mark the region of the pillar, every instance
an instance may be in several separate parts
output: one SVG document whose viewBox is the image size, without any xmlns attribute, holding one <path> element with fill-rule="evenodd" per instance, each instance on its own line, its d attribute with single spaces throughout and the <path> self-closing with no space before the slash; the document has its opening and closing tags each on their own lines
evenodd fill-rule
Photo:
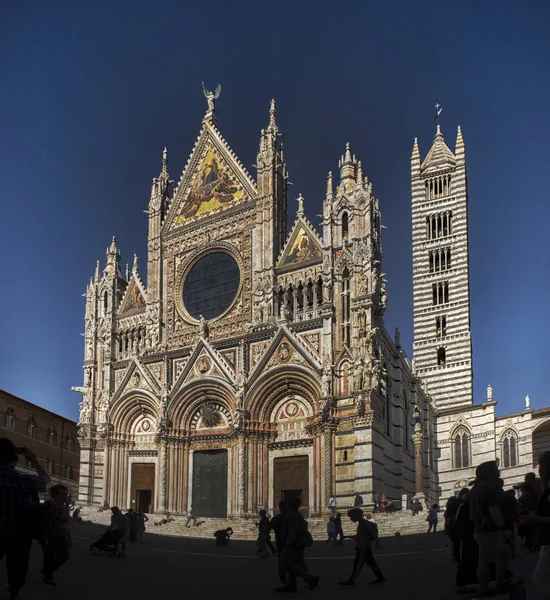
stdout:
<svg viewBox="0 0 550 600">
<path fill-rule="evenodd" d="M 424 499 L 423 476 L 423 455 L 422 440 L 423 436 L 419 419 L 416 419 L 415 428 L 412 438 L 415 448 L 415 489 L 416 487 L 415 499 Z"/>
</svg>

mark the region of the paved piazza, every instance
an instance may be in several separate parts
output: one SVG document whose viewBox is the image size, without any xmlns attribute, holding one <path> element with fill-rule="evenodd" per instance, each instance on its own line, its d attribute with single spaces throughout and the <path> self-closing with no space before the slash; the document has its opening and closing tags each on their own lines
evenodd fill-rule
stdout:
<svg viewBox="0 0 550 600">
<path fill-rule="evenodd" d="M 70 562 L 56 575 L 57 587 L 51 588 L 42 584 L 40 574 L 41 556 L 38 548 L 33 548 L 27 584 L 21 593 L 21 600 L 119 600 L 127 598 L 134 600 L 205 600 L 236 595 L 247 597 L 281 597 L 274 591 L 278 584 L 275 558 L 257 559 L 255 543 L 233 541 L 229 548 L 216 547 L 213 540 L 193 540 L 148 533 L 142 543 L 128 544 L 127 557 L 123 559 L 89 555 L 88 547 L 105 528 L 96 525 L 82 524 L 73 527 L 74 547 Z M 297 596 L 324 598 L 367 596 L 372 599 L 431 600 L 456 598 L 454 591 L 454 564 L 448 559 L 445 536 L 438 534 L 434 539 L 421 536 L 407 536 L 382 539 L 382 548 L 376 552 L 379 563 L 388 581 L 380 586 L 368 586 L 372 573 L 365 566 L 355 588 L 340 588 L 337 582 L 348 577 L 352 565 L 353 543 L 350 539 L 343 548 L 325 548 L 317 541 L 307 554 L 309 569 L 323 578 L 314 592 L 300 588 Z M 520 551 L 511 568 L 515 574 L 528 581 L 536 560 Z M 2 563 L 0 577 L 0 595 L 5 593 L 5 567 Z"/>
</svg>

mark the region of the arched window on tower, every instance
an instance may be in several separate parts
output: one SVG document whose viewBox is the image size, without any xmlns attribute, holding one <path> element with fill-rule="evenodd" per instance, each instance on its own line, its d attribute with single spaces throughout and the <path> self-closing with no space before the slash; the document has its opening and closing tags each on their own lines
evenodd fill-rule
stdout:
<svg viewBox="0 0 550 600">
<path fill-rule="evenodd" d="M 465 427 L 461 427 L 454 432 L 453 441 L 454 446 L 453 450 L 454 468 L 467 468 L 471 466 L 470 453 L 470 435 L 468 431 Z"/>
<path fill-rule="evenodd" d="M 346 243 L 348 241 L 349 235 L 349 217 L 347 212 L 343 212 L 342 215 L 341 219 L 342 223 L 342 243 Z"/>
<path fill-rule="evenodd" d="M 33 416 L 31 416 L 27 421 L 27 435 L 32 438 L 35 438 L 36 434 L 36 424 L 35 420 Z"/>
<path fill-rule="evenodd" d="M 342 345 L 350 346 L 350 273 L 348 268 L 346 267 L 342 274 L 341 310 L 342 328 Z"/>
<path fill-rule="evenodd" d="M 446 353 L 445 348 L 438 348 L 437 353 L 437 365 L 440 366 L 444 366 L 446 363 Z"/>
<path fill-rule="evenodd" d="M 16 426 L 16 418 L 14 408 L 10 407 L 6 409 L 5 414 L 5 428 L 11 430 L 15 430 Z"/>
<path fill-rule="evenodd" d="M 511 430 L 507 430 L 502 439 L 502 463 L 504 468 L 508 468 L 517 466 L 517 439 L 516 434 Z"/>
</svg>

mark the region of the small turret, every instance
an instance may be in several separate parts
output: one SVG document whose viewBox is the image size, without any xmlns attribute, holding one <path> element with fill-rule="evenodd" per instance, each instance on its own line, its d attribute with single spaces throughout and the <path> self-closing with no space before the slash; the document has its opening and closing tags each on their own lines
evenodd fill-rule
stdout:
<svg viewBox="0 0 550 600">
<path fill-rule="evenodd" d="M 356 164 L 355 155 L 352 159 L 349 142 L 347 142 L 345 155 L 341 157 L 339 164 L 340 170 L 340 181 L 342 182 L 348 179 L 355 179 L 356 175 Z"/>
</svg>

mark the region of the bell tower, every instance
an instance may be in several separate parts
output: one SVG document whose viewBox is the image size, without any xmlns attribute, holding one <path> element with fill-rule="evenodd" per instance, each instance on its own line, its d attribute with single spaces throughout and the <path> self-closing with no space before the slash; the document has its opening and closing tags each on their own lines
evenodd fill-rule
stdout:
<svg viewBox="0 0 550 600">
<path fill-rule="evenodd" d="M 422 162 L 416 138 L 411 159 L 413 247 L 414 336 L 413 356 L 416 370 L 438 407 L 467 405 L 473 402 L 472 382 L 473 378 L 470 321 L 470 309 L 467 195 L 467 181 L 465 159 L 465 147 L 459 125 L 454 154 L 447 146 L 438 123 L 432 147 Z"/>
</svg>

